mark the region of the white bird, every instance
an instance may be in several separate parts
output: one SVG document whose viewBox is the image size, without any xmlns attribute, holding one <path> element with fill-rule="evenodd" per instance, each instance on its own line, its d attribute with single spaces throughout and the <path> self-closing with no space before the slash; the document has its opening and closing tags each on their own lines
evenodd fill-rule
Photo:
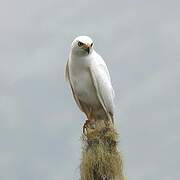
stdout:
<svg viewBox="0 0 180 180">
<path fill-rule="evenodd" d="M 113 103 L 114 95 L 114 91 L 112 86 L 110 77 L 108 69 L 102 57 L 94 50 L 93 46 L 93 42 L 91 38 L 87 36 L 78 36 L 72 43 L 68 61 L 66 65 L 66 77 L 70 84 L 71 89 L 75 100 L 77 104 L 81 111 L 85 113 L 88 119 L 85 124 L 89 121 L 105 120 L 113 123 L 114 107 L 114 101 Z"/>
</svg>

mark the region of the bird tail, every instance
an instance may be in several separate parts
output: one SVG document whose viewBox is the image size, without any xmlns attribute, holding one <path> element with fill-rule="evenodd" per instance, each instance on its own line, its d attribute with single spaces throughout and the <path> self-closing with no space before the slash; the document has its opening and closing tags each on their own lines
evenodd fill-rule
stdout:
<svg viewBox="0 0 180 180">
<path fill-rule="evenodd" d="M 107 115 L 108 115 L 108 119 L 114 126 L 114 118 L 113 114 L 109 112 Z"/>
</svg>

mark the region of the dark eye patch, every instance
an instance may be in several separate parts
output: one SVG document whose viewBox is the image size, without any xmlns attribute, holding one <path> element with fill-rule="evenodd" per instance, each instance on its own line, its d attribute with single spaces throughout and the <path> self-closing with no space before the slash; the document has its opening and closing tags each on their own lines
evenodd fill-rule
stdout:
<svg viewBox="0 0 180 180">
<path fill-rule="evenodd" d="M 93 45 L 93 43 L 91 43 L 91 48 Z"/>
<path fill-rule="evenodd" d="M 78 44 L 79 47 L 83 46 L 83 43 L 79 41 Z"/>
</svg>

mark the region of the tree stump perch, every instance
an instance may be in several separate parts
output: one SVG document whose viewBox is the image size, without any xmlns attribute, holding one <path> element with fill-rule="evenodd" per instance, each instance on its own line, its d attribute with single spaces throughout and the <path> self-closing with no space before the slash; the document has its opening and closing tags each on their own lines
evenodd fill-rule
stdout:
<svg viewBox="0 0 180 180">
<path fill-rule="evenodd" d="M 123 173 L 123 164 L 122 157 L 117 147 L 118 141 L 118 135 L 114 128 L 112 124 L 106 125 L 108 124 L 103 121 L 105 120 L 100 120 L 93 122 L 96 124 L 91 124 L 87 125 L 86 130 L 86 134 L 82 134 L 82 157 L 80 167 L 80 180 L 125 180 Z"/>
</svg>

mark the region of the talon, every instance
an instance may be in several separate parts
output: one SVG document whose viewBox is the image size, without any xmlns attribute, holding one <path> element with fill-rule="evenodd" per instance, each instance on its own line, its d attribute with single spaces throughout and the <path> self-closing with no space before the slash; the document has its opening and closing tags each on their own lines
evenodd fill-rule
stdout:
<svg viewBox="0 0 180 180">
<path fill-rule="evenodd" d="M 86 135 L 85 131 L 89 122 L 89 120 L 86 120 L 86 121 L 83 126 L 83 134 Z"/>
<path fill-rule="evenodd" d="M 83 134 L 86 135 L 85 133 L 86 127 L 86 122 L 83 126 Z"/>
</svg>

